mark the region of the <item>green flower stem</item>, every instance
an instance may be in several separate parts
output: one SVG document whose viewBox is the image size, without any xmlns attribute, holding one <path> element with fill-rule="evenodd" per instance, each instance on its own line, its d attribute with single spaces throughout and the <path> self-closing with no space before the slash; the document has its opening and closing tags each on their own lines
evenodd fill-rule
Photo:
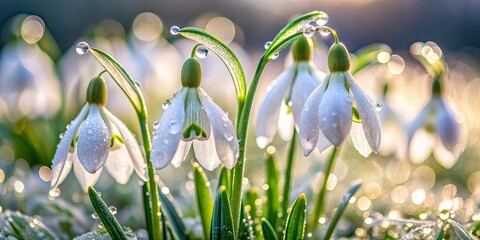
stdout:
<svg viewBox="0 0 480 240">
<path fill-rule="evenodd" d="M 293 168 L 293 162 L 296 148 L 296 144 L 298 136 L 297 132 L 294 128 L 289 150 L 288 155 L 287 164 L 285 172 L 285 179 L 283 195 L 282 210 L 282 220 L 286 220 L 288 215 L 287 210 L 289 206 L 289 198 L 291 186 L 291 179 Z"/>
<path fill-rule="evenodd" d="M 231 194 L 231 200 L 232 217 L 234 229 L 237 233 L 240 222 L 240 218 L 242 198 L 242 182 L 244 174 L 244 167 L 246 159 L 245 155 L 248 125 L 254 97 L 259 81 L 261 75 L 265 67 L 269 60 L 268 58 L 262 57 L 258 65 L 250 87 L 249 87 L 238 123 L 237 128 L 237 134 L 239 141 L 239 157 L 237 163 L 233 169 L 233 178 Z"/>
<path fill-rule="evenodd" d="M 190 57 L 193 58 L 195 57 L 195 54 L 198 47 L 202 46 L 202 44 L 196 44 L 192 49 Z"/>
<path fill-rule="evenodd" d="M 148 183 L 148 188 L 144 188 L 144 195 L 149 195 L 151 201 L 150 209 L 145 209 L 145 211 L 150 211 L 150 218 L 146 214 L 147 226 L 152 226 L 152 229 L 149 229 L 149 239 L 161 239 L 160 218 L 160 209 L 157 188 L 158 190 L 155 180 L 155 170 L 150 160 L 151 142 L 150 138 L 148 125 L 147 120 L 147 111 L 145 105 L 143 101 L 143 96 L 139 95 L 142 103 L 142 112 L 138 114 L 144 148 L 148 174 L 149 178 Z M 152 221 L 149 225 L 148 221 Z M 149 192 L 145 192 L 146 189 Z"/>
<path fill-rule="evenodd" d="M 314 231 L 316 227 L 317 225 L 318 227 L 318 220 L 320 217 L 325 211 L 325 204 L 327 189 L 326 189 L 328 181 L 328 178 L 333 168 L 334 163 L 339 150 L 340 149 L 335 147 L 332 152 L 330 156 L 327 160 L 326 165 L 324 171 L 324 176 L 322 186 L 318 195 L 317 196 L 313 210 L 310 216 L 309 223 L 309 231 Z"/>
</svg>

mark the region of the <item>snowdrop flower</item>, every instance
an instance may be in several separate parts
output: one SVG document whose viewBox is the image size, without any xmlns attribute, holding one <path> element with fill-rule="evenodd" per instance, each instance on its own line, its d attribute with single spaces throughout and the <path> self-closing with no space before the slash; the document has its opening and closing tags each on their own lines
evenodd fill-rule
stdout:
<svg viewBox="0 0 480 240">
<path fill-rule="evenodd" d="M 379 116 L 374 103 L 370 97 L 358 86 L 353 77 L 348 71 L 350 67 L 350 59 L 348 51 L 343 44 L 336 42 L 331 46 L 328 56 L 328 64 L 330 72 L 325 78 L 325 81 L 313 91 L 306 101 L 302 111 L 300 123 L 300 138 L 305 156 L 309 155 L 316 146 L 321 152 L 333 144 L 338 147 L 345 139 L 350 132 L 351 139 L 355 147 L 361 155 L 368 156 L 372 151 L 377 152 L 380 145 L 381 136 Z"/>
<path fill-rule="evenodd" d="M 432 152 L 435 158 L 440 165 L 447 169 L 453 167 L 457 161 L 459 155 L 462 151 L 460 124 L 457 121 L 451 109 L 449 108 L 441 94 L 441 82 L 436 78 L 433 83 L 432 92 L 432 96 L 430 100 L 420 112 L 408 129 L 408 155 L 411 161 L 415 163 L 420 163 L 427 159 Z"/>
<path fill-rule="evenodd" d="M 190 58 L 184 64 L 182 70 L 181 81 L 183 87 L 175 94 L 173 99 L 161 118 L 154 126 L 155 129 L 152 144 L 151 159 L 153 164 L 156 169 L 161 169 L 165 167 L 170 163 L 178 167 L 185 158 L 192 144 L 197 159 L 202 166 L 211 171 L 223 163 L 226 167 L 231 168 L 235 165 L 239 155 L 239 149 L 238 142 L 233 124 L 226 113 L 217 105 L 210 98 L 199 85 L 201 81 L 201 70 L 199 62 L 195 58 Z"/>
<path fill-rule="evenodd" d="M 106 102 L 107 93 L 105 80 L 100 77 L 96 77 L 91 81 L 87 90 L 87 102 L 75 119 L 69 124 L 58 145 L 52 164 L 52 168 L 51 189 L 55 189 L 63 182 L 73 166 L 76 177 L 85 192 L 88 188 L 97 182 L 102 168 L 105 164 L 107 170 L 119 184 L 126 184 L 134 170 L 141 179 L 146 181 L 148 177 L 146 172 L 144 156 L 135 138 L 128 128 L 116 117 L 107 110 L 104 106 Z"/>
<path fill-rule="evenodd" d="M 311 39 L 303 36 L 293 43 L 292 48 L 294 62 L 288 69 L 278 76 L 268 88 L 264 101 L 260 104 L 256 126 L 257 145 L 262 148 L 267 147 L 272 141 L 278 128 L 279 134 L 284 140 L 288 140 L 292 137 L 293 129 L 293 124 L 291 114 L 293 111 L 293 119 L 297 126 L 300 121 L 301 112 L 304 104 L 307 98 L 310 94 L 323 80 L 325 74 L 316 68 L 312 63 L 313 51 L 313 44 Z"/>
</svg>

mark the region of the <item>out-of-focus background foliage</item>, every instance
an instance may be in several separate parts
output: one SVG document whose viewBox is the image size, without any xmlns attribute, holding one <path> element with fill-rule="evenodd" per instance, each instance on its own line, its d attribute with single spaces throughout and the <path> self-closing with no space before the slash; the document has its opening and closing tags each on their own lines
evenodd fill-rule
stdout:
<svg viewBox="0 0 480 240">
<path fill-rule="evenodd" d="M 366 69 L 357 75 L 359 83 L 380 103 L 384 81 L 389 81 L 391 87 L 384 104 L 395 112 L 394 120 L 396 127 L 384 131 L 384 142 L 394 146 L 366 159 L 360 156 L 347 141 L 341 153 L 328 186 L 332 202 L 338 202 L 352 181 L 359 178 L 363 179 L 364 185 L 339 228 L 339 234 L 347 236 L 364 236 L 371 227 L 375 211 L 391 218 L 410 217 L 418 219 L 436 219 L 440 209 L 453 209 L 464 223 L 474 218 L 480 200 L 479 125 L 477 120 L 480 115 L 480 0 L 401 0 L 394 1 L 378 0 L 300 1 L 290 0 L 194 1 L 188 0 L 166 1 L 24 1 L 2 0 L 0 4 L 0 209 L 17 209 L 30 215 L 38 215 L 66 239 L 90 230 L 98 221 L 91 218 L 92 209 L 72 173 L 61 186 L 62 195 L 53 202 L 48 199 L 50 164 L 61 133 L 83 104 L 88 81 L 103 69 L 89 56 L 75 54 L 76 42 L 83 41 L 114 56 L 139 83 L 147 98 L 151 123 L 159 119 L 163 111 L 162 105 L 180 86 L 181 63 L 189 56 L 193 42 L 169 34 L 170 25 L 195 26 L 211 32 L 229 44 L 239 57 L 249 80 L 265 45 L 293 16 L 313 10 L 323 10 L 331 16 L 328 25 L 334 28 L 351 53 L 371 43 L 386 43 L 403 59 L 397 64 L 381 64 Z M 432 155 L 419 164 L 408 161 L 402 148 L 405 143 L 406 128 L 429 99 L 431 79 L 423 67 L 410 56 L 410 46 L 417 41 L 434 41 L 441 47 L 449 69 L 446 97 L 463 127 L 463 152 L 456 161 L 449 161 L 447 170 Z M 126 187 L 117 184 L 104 172 L 97 186 L 105 201 L 119 208 L 117 216 L 122 224 L 138 229 L 139 236 L 145 235 L 138 177 L 133 177 Z M 164 183 L 162 191 L 173 194 L 194 230 L 199 223 L 195 216 L 191 164 L 187 161 L 179 168 L 170 167 L 157 172 Z M 233 117 L 235 113 L 235 96 L 228 72 L 215 55 L 211 54 L 201 61 L 203 72 L 202 87 Z M 325 156 L 316 153 L 306 158 L 298 151 L 295 162 L 292 198 L 303 191 L 309 196 L 317 190 Z M 255 107 L 251 123 L 245 185 L 266 189 L 263 153 L 255 144 L 254 131 Z M 137 123 L 130 105 L 113 81 L 107 80 L 109 84 L 108 108 L 138 134 Z M 284 68 L 290 52 L 283 50 L 279 59 L 271 62 L 263 75 L 255 102 L 256 106 L 262 100 L 268 85 Z M 320 69 L 326 70 L 326 49 L 333 39 L 317 35 L 315 39 L 316 51 L 315 62 Z M 288 144 L 277 137 L 274 142 L 280 172 L 284 169 Z M 218 175 L 216 171 L 207 174 L 214 185 Z M 329 204 L 330 211 L 337 204 Z"/>
</svg>

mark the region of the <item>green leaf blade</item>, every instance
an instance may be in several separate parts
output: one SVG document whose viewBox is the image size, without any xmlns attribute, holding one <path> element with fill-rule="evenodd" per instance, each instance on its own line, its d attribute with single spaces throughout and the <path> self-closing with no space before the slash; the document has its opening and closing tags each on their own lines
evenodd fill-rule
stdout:
<svg viewBox="0 0 480 240">
<path fill-rule="evenodd" d="M 161 208 L 163 209 L 163 213 L 165 217 L 167 220 L 168 224 L 172 230 L 172 234 L 173 234 L 175 239 L 181 240 L 185 240 L 189 238 L 186 234 L 186 228 L 179 213 L 179 211 L 175 206 L 173 202 L 173 198 L 169 198 L 169 196 L 165 195 L 159 188 L 159 191 L 158 191 L 161 203 Z"/>
<path fill-rule="evenodd" d="M 297 198 L 294 203 L 291 211 L 287 219 L 285 230 L 284 240 L 294 240 L 303 239 L 304 235 L 306 219 L 305 220 L 306 214 L 306 198 L 304 194 L 300 194 Z"/>
<path fill-rule="evenodd" d="M 231 213 L 230 208 L 230 204 L 227 195 L 225 186 L 221 186 L 218 191 L 217 194 L 214 206 L 214 210 L 212 220 L 211 228 L 210 239 L 215 240 L 231 240 L 235 239 L 233 227 L 233 222 Z"/>
<path fill-rule="evenodd" d="M 264 217 L 271 223 L 274 228 L 277 226 L 278 214 L 280 209 L 279 196 L 279 175 L 274 156 L 271 154 L 266 154 L 266 171 L 268 189 L 266 191 L 267 199 L 266 206 L 264 210 Z"/>
<path fill-rule="evenodd" d="M 447 221 L 452 227 L 453 231 L 458 238 L 458 239 L 467 240 L 478 240 L 478 238 L 477 238 L 471 234 L 459 223 L 452 219 L 447 219 Z"/>
<path fill-rule="evenodd" d="M 105 203 L 93 187 L 89 187 L 88 192 L 91 202 L 101 221 L 107 231 L 112 239 L 127 240 L 127 238 L 124 233 L 119 223 L 110 211 Z"/>
<path fill-rule="evenodd" d="M 264 239 L 278 240 L 278 237 L 273 227 L 267 219 L 263 218 L 261 221 L 262 231 Z"/>
<path fill-rule="evenodd" d="M 237 94 L 237 100 L 243 103 L 246 93 L 246 84 L 245 75 L 241 64 L 237 57 L 234 53 L 227 45 L 217 38 L 209 33 L 201 29 L 192 27 L 182 28 L 179 32 L 179 34 L 186 38 L 196 41 L 196 42 L 204 45 L 211 50 L 220 58 L 227 68 L 231 76 L 234 83 Z"/>
<path fill-rule="evenodd" d="M 203 230 L 205 239 L 210 239 L 210 233 L 212 218 L 213 206 L 213 201 L 211 195 L 207 177 L 206 176 L 201 168 L 198 164 L 194 164 L 193 168 L 195 188 L 195 196 L 199 214 L 202 222 Z"/>
<path fill-rule="evenodd" d="M 92 55 L 104 68 L 110 75 L 113 79 L 126 95 L 129 99 L 137 112 L 141 112 L 142 106 L 142 100 L 138 96 L 139 91 L 136 83 L 135 82 L 121 65 L 112 57 L 106 53 L 98 49 L 94 48 L 90 48 L 89 51 Z"/>
</svg>

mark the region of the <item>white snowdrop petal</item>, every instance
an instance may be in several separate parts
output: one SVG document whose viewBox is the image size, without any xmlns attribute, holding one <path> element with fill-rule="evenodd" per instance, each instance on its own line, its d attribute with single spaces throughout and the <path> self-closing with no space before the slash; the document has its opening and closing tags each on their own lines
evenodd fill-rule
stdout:
<svg viewBox="0 0 480 240">
<path fill-rule="evenodd" d="M 71 170 L 73 163 L 73 157 L 72 159 L 73 152 L 69 152 L 67 156 L 66 160 L 64 163 L 63 168 L 60 173 L 59 176 L 54 179 L 52 177 L 51 182 L 51 189 L 54 189 L 58 187 L 66 178 Z"/>
<path fill-rule="evenodd" d="M 101 168 L 93 174 L 91 174 L 85 170 L 81 163 L 80 162 L 77 155 L 77 152 L 74 152 L 74 154 L 72 154 L 73 163 L 73 167 L 74 173 L 81 187 L 84 192 L 87 192 L 89 186 L 94 186 L 98 180 L 101 174 L 102 170 Z"/>
<path fill-rule="evenodd" d="M 380 146 L 381 140 L 381 132 L 380 119 L 375 104 L 368 94 L 362 90 L 354 80 L 350 73 L 348 73 L 348 77 L 350 81 L 351 90 L 355 99 L 356 104 L 362 123 L 361 123 L 364 133 L 365 138 L 368 143 L 370 147 L 374 152 L 378 152 Z"/>
<path fill-rule="evenodd" d="M 202 92 L 200 99 L 203 107 L 210 121 L 216 150 L 218 157 L 224 165 L 228 168 L 233 168 L 237 161 L 239 154 L 239 146 L 238 141 L 233 123 L 229 118 L 227 113 L 225 112 L 216 104 L 206 96 L 206 94 Z"/>
<path fill-rule="evenodd" d="M 438 135 L 446 149 L 453 152 L 455 151 L 457 146 L 460 141 L 460 128 L 459 124 L 455 119 L 454 115 L 452 113 L 447 107 L 442 98 L 439 101 L 439 107 L 436 118 L 436 130 Z"/>
<path fill-rule="evenodd" d="M 171 162 L 175 167 L 179 167 L 181 164 L 185 159 L 190 149 L 191 145 L 191 141 L 186 142 L 182 140 L 180 140 L 177 150 Z"/>
<path fill-rule="evenodd" d="M 294 117 L 292 113 L 286 104 L 282 103 L 280 109 L 279 113 L 279 117 L 277 127 L 279 136 L 285 141 L 290 141 L 293 135 L 293 130 L 295 126 L 294 121 Z"/>
<path fill-rule="evenodd" d="M 363 127 L 364 125 L 354 122 L 353 121 L 350 135 L 353 145 L 355 148 L 359 153 L 361 155 L 364 157 L 368 157 L 372 152 L 372 150 L 370 146 L 368 141 L 367 141 Z"/>
<path fill-rule="evenodd" d="M 196 158 L 202 167 L 210 171 L 212 171 L 216 168 L 221 164 L 221 161 L 218 156 L 215 145 L 215 136 L 212 132 L 208 140 L 200 141 L 193 141 L 193 147 Z"/>
<path fill-rule="evenodd" d="M 266 95 L 259 108 L 258 113 L 256 125 L 256 129 L 257 145 L 262 148 L 264 148 L 270 144 L 275 134 L 277 126 L 279 115 L 280 105 L 285 97 L 287 93 L 295 72 L 294 65 L 284 72 L 274 80 L 267 91 Z"/>
<path fill-rule="evenodd" d="M 408 154 L 409 160 L 416 164 L 419 164 L 425 161 L 431 154 L 436 144 L 436 140 L 434 136 L 423 128 L 421 128 L 415 131 L 413 136 L 410 141 L 408 147 Z"/>
<path fill-rule="evenodd" d="M 327 139 L 334 145 L 338 147 L 346 138 L 350 131 L 352 122 L 352 100 L 350 95 L 347 91 L 345 85 L 346 80 L 344 73 L 331 73 L 327 89 L 325 92 L 320 104 L 319 116 L 320 120 L 319 125 L 322 132 Z"/>
<path fill-rule="evenodd" d="M 154 132 L 152 142 L 151 158 L 153 165 L 156 169 L 161 169 L 167 166 L 173 159 L 178 148 L 182 133 L 182 129 L 185 118 L 185 97 L 186 91 L 183 87 L 176 95 L 172 101 L 171 105 L 167 108 L 158 123 L 158 128 Z"/>
<path fill-rule="evenodd" d="M 126 145 L 121 145 L 121 147 L 110 151 L 107 161 L 105 165 L 107 172 L 114 178 L 117 183 L 122 184 L 126 184 L 129 180 L 134 170 L 134 167 L 132 162 L 128 151 Z"/>
<path fill-rule="evenodd" d="M 126 126 L 124 123 L 111 113 L 108 110 L 104 109 L 108 117 L 118 130 L 123 140 L 126 147 L 127 153 L 130 158 L 129 160 L 133 166 L 137 174 L 142 180 L 147 181 L 148 179 L 148 175 L 146 167 L 146 162 L 142 150 L 139 145 L 137 141 L 130 130 Z"/>
<path fill-rule="evenodd" d="M 422 128 L 425 123 L 427 115 L 430 110 L 429 109 L 432 105 L 432 101 L 430 101 L 420 112 L 408 128 L 407 137 L 407 155 L 411 156 L 411 152 L 412 150 L 410 146 L 414 144 L 411 144 L 411 143 L 415 134 L 419 129 L 420 128 Z"/>
<path fill-rule="evenodd" d="M 315 67 L 308 62 L 304 62 L 299 64 L 299 69 L 296 77 L 293 81 L 293 85 L 291 98 L 292 104 L 292 111 L 294 116 L 295 124 L 299 124 L 300 122 L 301 112 L 305 103 L 307 99 L 317 86 L 319 86 L 324 79 L 319 77 L 315 72 L 317 71 Z"/>
<path fill-rule="evenodd" d="M 317 143 L 322 143 L 319 145 L 324 146 L 324 140 L 326 139 L 320 131 L 319 124 L 319 105 L 321 101 L 324 94 L 326 85 L 326 81 L 319 86 L 315 89 L 307 99 L 304 105 L 302 110 L 301 115 L 299 126 L 299 132 L 300 140 L 305 156 L 309 155 L 313 151 L 317 145 Z"/>
<path fill-rule="evenodd" d="M 82 109 L 75 119 L 70 123 L 70 126 L 65 132 L 57 147 L 52 163 L 51 188 L 57 187 L 63 181 L 70 170 L 71 166 L 66 165 L 67 158 L 72 142 L 79 127 L 87 114 L 89 110 L 89 104 L 87 103 Z M 65 176 L 62 178 L 63 174 Z"/>
<path fill-rule="evenodd" d="M 103 166 L 108 156 L 110 144 L 110 134 L 106 124 L 103 119 L 100 112 L 100 106 L 91 103 L 89 113 L 87 117 L 80 128 L 77 148 L 77 152 L 80 163 L 82 164 L 86 171 L 93 174 Z"/>
</svg>

